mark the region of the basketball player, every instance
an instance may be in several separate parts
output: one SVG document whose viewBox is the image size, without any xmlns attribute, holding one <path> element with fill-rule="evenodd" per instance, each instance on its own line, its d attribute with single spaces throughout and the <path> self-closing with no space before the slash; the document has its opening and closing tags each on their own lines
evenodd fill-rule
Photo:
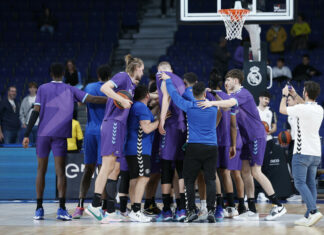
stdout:
<svg viewBox="0 0 324 235">
<path fill-rule="evenodd" d="M 144 213 L 149 216 L 158 215 L 162 212 L 158 207 L 155 201 L 155 197 L 156 193 L 161 177 L 161 161 L 159 147 L 160 140 L 161 136 L 156 129 L 152 146 L 151 159 L 151 170 L 150 179 L 146 186 L 145 195 Z M 149 107 L 154 116 L 159 115 L 160 111 L 159 102 L 159 97 L 155 98 L 151 97 L 149 104 Z M 156 81 L 154 81 L 149 85 L 149 90 L 150 94 L 154 93 L 158 94 L 157 90 Z"/>
<path fill-rule="evenodd" d="M 234 218 L 241 220 L 259 220 L 255 205 L 254 192 L 254 185 L 253 178 L 256 179 L 263 189 L 267 194 L 270 201 L 274 205 L 266 219 L 267 220 L 273 220 L 281 216 L 286 213 L 286 209 L 279 201 L 268 178 L 262 173 L 261 168 L 263 161 L 266 142 L 266 135 L 264 127 L 262 123 L 253 97 L 250 92 L 241 85 L 245 76 L 242 71 L 237 69 L 232 69 L 225 75 L 225 86 L 232 92 L 231 99 L 219 101 L 208 101 L 200 102 L 198 106 L 206 108 L 213 106 L 217 106 L 223 108 L 238 107 L 237 122 L 243 142 L 241 157 L 242 161 L 242 175 L 248 199 L 249 210 L 246 212 Z"/>
<path fill-rule="evenodd" d="M 161 108 L 161 117 L 159 127 L 159 131 L 161 135 L 160 147 L 161 151 L 161 181 L 162 191 L 163 209 L 160 215 L 158 216 L 157 221 L 169 221 L 173 219 L 172 211 L 170 206 L 171 202 L 171 187 L 174 171 L 173 165 L 175 165 L 179 179 L 180 201 L 180 207 L 176 212 L 176 217 L 178 221 L 184 220 L 185 216 L 185 205 L 184 182 L 182 174 L 183 166 L 183 153 L 181 148 L 185 141 L 185 118 L 183 113 L 170 99 L 165 82 L 161 79 L 160 81 L 160 73 L 165 72 L 170 76 L 176 88 L 182 96 L 183 92 L 184 94 L 185 86 L 182 79 L 176 75 L 172 73 L 171 65 L 167 62 L 162 62 L 158 65 L 157 86 Z M 169 110 L 172 116 L 166 119 Z"/>
<path fill-rule="evenodd" d="M 146 185 L 149 180 L 151 164 L 150 161 L 150 157 L 152 149 L 152 145 L 154 136 L 154 131 L 158 128 L 159 120 L 155 120 L 153 115 L 147 106 L 150 98 L 149 92 L 147 86 L 140 85 L 135 88 L 134 99 L 135 102 L 130 111 L 127 124 L 128 128 L 125 150 L 126 159 L 129 167 L 130 180 L 136 180 L 134 191 L 134 201 L 132 205 L 132 209 L 129 216 L 132 221 L 141 222 L 150 222 L 151 218 L 144 215 L 141 210 L 141 203 Z"/>
<path fill-rule="evenodd" d="M 317 208 L 316 202 L 317 196 L 316 180 L 317 168 L 321 163 L 321 142 L 319 134 L 319 130 L 323 120 L 323 108 L 315 102 L 316 98 L 320 95 L 320 86 L 318 83 L 311 81 L 304 82 L 303 99 L 299 96 L 293 88 L 289 91 L 287 85 L 282 91 L 282 99 L 280 105 L 280 113 L 297 117 L 297 130 L 295 134 L 295 140 L 294 153 L 292 163 L 292 169 L 295 185 L 307 207 L 307 210 L 304 216 L 296 221 L 295 224 L 308 227 L 316 224 L 323 216 Z M 298 104 L 294 106 L 286 107 L 287 97 L 289 93 L 291 95 L 297 100 Z"/>
<path fill-rule="evenodd" d="M 267 142 L 266 143 L 266 147 L 265 154 L 262 167 L 262 172 L 267 176 L 269 176 L 270 153 L 272 151 L 274 143 L 272 134 L 276 132 L 277 130 L 277 116 L 275 112 L 270 109 L 269 105 L 271 97 L 270 93 L 267 91 L 263 91 L 259 96 L 259 104 L 257 108 L 262 122 L 266 122 L 269 127 L 269 131 L 266 130 L 267 137 L 266 138 Z M 260 188 L 260 186 L 256 186 L 257 191 L 256 195 L 258 195 L 257 200 L 262 201 L 266 201 L 268 200 Z"/>
<path fill-rule="evenodd" d="M 59 63 L 53 63 L 50 68 L 50 73 L 53 80 L 52 82 L 41 85 L 38 90 L 34 107 L 26 130 L 24 136 L 23 143 L 23 147 L 27 149 L 29 142 L 29 135 L 39 115 L 39 122 L 36 147 L 36 151 L 38 164 L 36 183 L 37 201 L 37 206 L 34 219 L 39 220 L 44 219 L 44 210 L 42 205 L 43 199 L 43 194 L 45 186 L 45 178 L 48 162 L 48 157 L 51 150 L 54 156 L 57 179 L 57 185 L 59 201 L 59 207 L 57 211 L 57 219 L 62 220 L 71 220 L 71 216 L 66 209 L 65 204 L 66 179 L 65 174 L 65 159 L 67 152 L 67 143 L 66 138 L 71 138 L 71 132 L 74 101 L 83 102 L 88 102 L 100 104 L 106 103 L 107 97 L 96 97 L 88 94 L 76 88 L 62 82 L 64 71 L 64 66 Z"/>
<path fill-rule="evenodd" d="M 84 210 L 84 200 L 90 186 L 92 176 L 97 165 L 99 169 L 102 161 L 100 153 L 100 127 L 104 116 L 105 108 L 105 104 L 91 104 L 87 103 L 87 121 L 85 133 L 84 144 L 84 162 L 85 166 L 83 174 L 80 185 L 79 200 L 77 207 L 75 211 L 72 216 L 73 219 L 78 219 L 82 217 Z M 111 74 L 111 69 L 109 65 L 102 65 L 97 69 L 98 82 L 90 83 L 86 86 L 84 91 L 92 95 L 99 96 L 105 96 L 100 90 L 101 86 L 110 78 Z M 104 190 L 102 197 L 102 201 L 103 207 L 107 203 L 106 198 L 106 191 Z"/>
<path fill-rule="evenodd" d="M 196 104 L 198 100 L 205 100 L 206 95 L 204 83 L 199 82 L 193 86 L 193 92 L 195 101 L 188 101 L 182 98 L 174 86 L 170 75 L 163 73 L 161 79 L 166 80 L 166 86 L 173 102 L 187 114 L 189 129 L 189 136 L 188 145 L 186 149 L 186 155 L 184 159 L 184 170 L 183 170 L 187 194 L 188 208 L 189 210 L 185 222 L 192 222 L 198 218 L 196 212 L 194 184 L 200 170 L 202 169 L 204 173 L 204 178 L 206 183 L 208 216 L 207 217 L 208 222 L 213 223 L 215 222 L 215 200 L 216 190 L 215 177 L 217 157 L 217 144 L 216 129 L 217 113 L 218 109 L 214 107 L 206 109 L 200 109 Z"/>
<path fill-rule="evenodd" d="M 221 110 L 222 114 L 222 118 L 216 130 L 217 130 L 218 143 L 219 157 L 218 166 L 220 170 L 222 176 L 224 187 L 225 193 L 226 191 L 227 206 L 224 213 L 225 217 L 231 218 L 240 214 L 244 213 L 246 210 L 244 203 L 244 185 L 243 181 L 241 177 L 241 172 L 242 162 L 240 158 L 241 151 L 242 145 L 242 141 L 240 133 L 237 126 L 236 119 L 236 113 L 229 110 Z M 210 74 L 209 86 L 216 94 L 220 99 L 225 100 L 230 98 L 228 94 L 222 91 L 221 88 L 223 85 L 223 78 L 221 77 L 219 72 L 215 69 Z M 231 174 L 235 182 L 238 200 L 239 201 L 238 210 L 236 209 L 234 201 L 234 193 L 232 179 Z M 236 155 L 232 158 L 229 157 L 231 152 L 234 152 L 234 145 L 236 148 Z"/>
<path fill-rule="evenodd" d="M 142 60 L 138 58 L 134 58 L 130 55 L 125 56 L 126 68 L 126 72 L 121 72 L 115 75 L 112 79 L 108 81 L 101 87 L 101 91 L 109 97 L 108 102 L 107 100 L 105 115 L 101 127 L 101 145 L 102 167 L 97 177 L 95 185 L 95 192 L 92 203 L 87 208 L 86 212 L 97 220 L 103 223 L 108 223 L 115 220 L 114 216 L 108 213 L 104 216 L 100 207 L 101 201 L 101 195 L 106 185 L 107 179 L 114 169 L 117 158 L 122 157 L 124 144 L 125 142 L 127 127 L 127 120 L 132 101 L 124 98 L 116 93 L 121 90 L 127 90 L 132 96 L 136 85 L 140 82 L 142 75 L 143 77 L 144 64 Z M 117 108 L 114 103 L 114 100 L 119 101 L 124 109 Z"/>
</svg>

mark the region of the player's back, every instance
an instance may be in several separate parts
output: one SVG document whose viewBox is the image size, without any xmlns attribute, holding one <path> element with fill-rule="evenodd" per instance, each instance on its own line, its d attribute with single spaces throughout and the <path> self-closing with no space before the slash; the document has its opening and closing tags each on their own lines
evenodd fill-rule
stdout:
<svg viewBox="0 0 324 235">
<path fill-rule="evenodd" d="M 84 102 L 86 97 L 86 93 L 76 88 L 66 84 L 62 82 L 56 82 L 54 81 L 49 83 L 44 84 L 39 87 L 36 98 L 35 105 L 40 105 L 40 121 L 38 131 L 38 135 L 42 136 L 71 137 L 71 132 L 72 120 L 73 114 L 74 102 Z"/>
<path fill-rule="evenodd" d="M 97 104 L 87 103 L 87 120 L 86 133 L 97 135 L 101 134 L 100 133 L 100 128 L 102 121 L 104 117 L 106 105 L 104 104 Z M 107 96 L 99 90 L 104 83 L 99 81 L 100 82 L 96 82 L 88 84 L 85 89 L 85 92 L 95 96 Z"/>
<path fill-rule="evenodd" d="M 243 142 L 246 143 L 254 140 L 260 138 L 265 138 L 266 136 L 265 130 L 260 118 L 259 112 L 258 112 L 256 104 L 252 95 L 248 90 L 242 87 L 241 89 L 230 95 L 238 101 L 237 123 L 239 127 Z"/>
</svg>

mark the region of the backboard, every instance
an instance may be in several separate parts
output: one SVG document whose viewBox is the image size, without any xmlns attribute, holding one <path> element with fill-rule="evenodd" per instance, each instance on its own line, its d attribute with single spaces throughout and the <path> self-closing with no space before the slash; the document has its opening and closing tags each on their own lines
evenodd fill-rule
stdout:
<svg viewBox="0 0 324 235">
<path fill-rule="evenodd" d="M 297 0 L 242 0 L 242 7 L 251 11 L 247 18 L 245 22 L 247 24 L 252 23 L 256 24 L 273 23 L 292 23 L 295 17 L 296 11 Z M 224 23 L 218 11 L 222 9 L 227 9 L 234 8 L 235 0 L 179 0 L 179 6 L 178 8 L 180 11 L 178 15 L 179 23 Z"/>
</svg>

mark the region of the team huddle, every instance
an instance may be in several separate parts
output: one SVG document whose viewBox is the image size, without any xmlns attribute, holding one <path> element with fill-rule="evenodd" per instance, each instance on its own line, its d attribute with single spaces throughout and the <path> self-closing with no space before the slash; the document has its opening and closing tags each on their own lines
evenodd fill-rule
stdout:
<svg viewBox="0 0 324 235">
<path fill-rule="evenodd" d="M 111 78 L 109 65 L 100 66 L 97 72 L 99 81 L 88 84 L 84 91 L 62 83 L 64 67 L 60 64 L 52 64 L 51 69 L 52 82 L 39 87 L 34 108 L 25 135 L 23 145 L 27 148 L 29 141 L 28 136 L 39 116 L 38 138 L 36 146 L 38 165 L 36 188 L 37 192 L 37 206 L 34 219 L 44 219 L 43 196 L 49 151 L 53 152 L 57 177 L 57 186 L 60 204 L 57 214 L 57 219 L 65 220 L 78 219 L 86 212 L 101 223 L 124 221 L 151 222 L 176 221 L 183 222 L 205 221 L 210 223 L 219 222 L 225 217 L 241 220 L 260 220 L 255 205 L 254 179 L 260 184 L 273 206 L 266 220 L 274 220 L 286 213 L 286 209 L 279 201 L 268 178 L 261 172 L 266 144 L 266 132 L 253 97 L 242 85 L 244 75 L 241 70 L 235 69 L 228 71 L 224 79 L 216 69 L 211 72 L 208 87 L 198 79 L 194 73 L 185 73 L 182 78 L 173 73 L 171 66 L 168 62 L 160 62 L 155 82 L 150 83 L 149 87 L 139 84 L 143 75 L 144 64 L 141 59 L 126 55 L 126 72 L 119 72 Z M 66 138 L 70 137 L 74 102 L 87 103 L 87 113 L 88 117 L 84 143 L 84 158 L 85 168 L 81 184 L 78 206 L 71 217 L 65 207 L 65 172 Z M 100 169 L 95 184 L 93 201 L 84 210 L 84 200 L 90 185 L 91 179 L 96 167 Z M 155 202 L 155 194 L 160 180 L 161 184 L 163 208 L 159 209 Z M 120 202 L 119 212 L 115 208 L 115 200 L 117 193 L 117 181 L 120 177 L 120 186 L 118 191 Z M 200 199 L 200 209 L 195 204 L 195 186 L 197 182 Z M 235 205 L 232 177 L 235 183 L 238 206 Z M 131 203 L 131 211 L 127 209 L 128 197 Z M 145 193 L 144 210 L 140 207 Z M 248 209 L 243 201 L 246 194 Z M 173 207 L 174 195 L 176 199 L 176 208 Z M 222 183 L 224 192 L 222 192 L 220 180 Z M 224 86 L 226 91 L 220 89 Z"/>
</svg>

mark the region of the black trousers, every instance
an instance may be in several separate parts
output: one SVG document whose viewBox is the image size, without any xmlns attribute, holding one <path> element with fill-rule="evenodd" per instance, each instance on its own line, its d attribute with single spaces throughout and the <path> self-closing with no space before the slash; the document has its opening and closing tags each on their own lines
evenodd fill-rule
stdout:
<svg viewBox="0 0 324 235">
<path fill-rule="evenodd" d="M 216 190 L 216 186 L 215 182 L 216 176 L 215 177 L 216 170 L 216 166 L 218 154 L 217 146 L 214 146 L 202 144 L 189 143 L 187 147 L 184 162 L 183 175 L 186 189 L 188 208 L 190 211 L 195 210 L 195 195 L 194 184 L 200 170 L 203 170 L 206 185 L 207 199 L 207 206 L 208 210 L 215 210 Z"/>
</svg>

